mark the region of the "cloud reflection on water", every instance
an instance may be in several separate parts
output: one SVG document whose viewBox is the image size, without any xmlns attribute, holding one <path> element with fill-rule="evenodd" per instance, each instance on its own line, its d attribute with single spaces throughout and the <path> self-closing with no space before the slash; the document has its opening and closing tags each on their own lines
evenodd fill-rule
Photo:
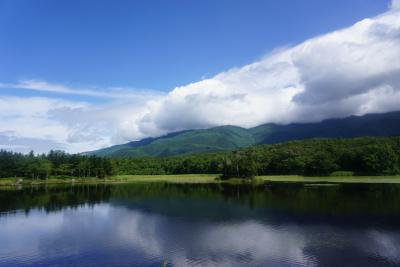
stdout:
<svg viewBox="0 0 400 267">
<path fill-rule="evenodd" d="M 325 266 L 334 266 L 338 260 L 348 257 L 348 263 L 364 258 L 369 260 L 364 263 L 371 266 L 379 262 L 383 262 L 400 265 L 400 233 L 388 230 L 368 228 L 345 228 L 336 225 L 322 224 L 283 223 L 278 225 L 269 224 L 265 221 L 250 218 L 246 220 L 225 221 L 189 220 L 184 217 L 165 216 L 155 213 L 105 204 L 101 204 L 91 207 L 87 206 L 50 213 L 36 210 L 26 215 L 22 213 L 0 217 L 0 236 L 3 244 L 0 248 L 0 267 L 11 263 L 15 265 L 46 264 L 53 262 L 77 262 L 92 267 L 95 259 L 100 260 L 106 265 L 133 266 L 157 264 L 166 260 L 176 266 L 197 265 L 208 266 L 317 266 L 321 264 Z"/>
</svg>

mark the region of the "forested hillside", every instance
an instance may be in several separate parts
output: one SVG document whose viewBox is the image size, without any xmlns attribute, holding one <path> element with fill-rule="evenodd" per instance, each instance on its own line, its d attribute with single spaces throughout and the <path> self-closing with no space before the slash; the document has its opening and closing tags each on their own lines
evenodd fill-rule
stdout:
<svg viewBox="0 0 400 267">
<path fill-rule="evenodd" d="M 251 177 L 257 175 L 286 175 L 291 174 L 311 176 L 342 175 L 391 175 L 400 174 L 400 137 L 363 137 L 350 139 L 319 139 L 296 141 L 267 145 L 258 145 L 237 150 L 212 153 L 203 153 L 190 155 L 169 157 L 112 158 L 104 158 L 93 156 L 69 155 L 59 151 L 53 151 L 46 155 L 34 156 L 33 154 L 25 155 L 4 151 L 0 151 L 0 177 L 22 177 L 44 179 L 50 176 L 92 177 L 102 177 L 121 174 L 163 174 L 220 173 L 225 177 Z"/>
<path fill-rule="evenodd" d="M 319 139 L 299 141 L 292 141 L 279 144 L 251 146 L 252 147 L 229 152 L 207 153 L 175 157 L 151 158 L 129 158 L 112 160 L 115 171 L 120 174 L 170 174 L 193 173 L 221 173 L 228 177 L 249 177 L 255 175 L 290 175 L 290 174 L 311 176 L 318 175 L 329 175 L 335 172 L 339 175 L 387 175 L 400 173 L 400 137 L 363 137 L 350 139 Z"/>
<path fill-rule="evenodd" d="M 85 153 L 87 155 L 107 156 L 116 158 L 131 157 L 151 157 L 185 155 L 206 152 L 213 152 L 231 150 L 246 147 L 257 144 L 272 144 L 294 140 L 301 140 L 313 138 L 348 138 L 366 136 L 395 136 L 400 135 L 400 112 L 392 112 L 383 114 L 372 114 L 361 116 L 354 116 L 346 118 L 326 120 L 318 123 L 301 123 L 284 125 L 272 124 L 267 124 L 248 129 L 232 126 L 223 126 L 200 130 L 194 130 L 179 132 L 156 138 L 149 138 L 125 144 Z"/>
<path fill-rule="evenodd" d="M 230 150 L 243 147 L 247 147 L 255 143 L 252 134 L 243 128 L 232 126 L 223 126 L 201 130 L 194 130 L 174 133 L 158 138 L 150 138 L 139 141 L 131 142 L 124 145 L 115 146 L 97 151 L 86 153 L 85 154 L 91 155 L 117 157 L 132 157 L 155 156 L 170 156 L 204 152 Z"/>
</svg>

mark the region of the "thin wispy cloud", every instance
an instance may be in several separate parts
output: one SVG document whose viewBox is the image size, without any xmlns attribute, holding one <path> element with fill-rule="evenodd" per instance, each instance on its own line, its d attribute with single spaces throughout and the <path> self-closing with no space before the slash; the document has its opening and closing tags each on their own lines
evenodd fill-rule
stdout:
<svg viewBox="0 0 400 267">
<path fill-rule="evenodd" d="M 113 98 L 117 99 L 136 98 L 147 98 L 148 95 L 159 95 L 163 94 L 162 92 L 153 90 L 145 89 L 141 89 L 133 88 L 135 89 L 120 87 L 115 87 L 104 89 L 97 88 L 89 89 L 80 89 L 74 88 L 59 84 L 52 83 L 42 80 L 22 80 L 16 83 L 0 83 L 0 88 L 7 89 L 20 89 L 52 93 L 74 95 L 94 97 L 101 98 Z"/>
</svg>

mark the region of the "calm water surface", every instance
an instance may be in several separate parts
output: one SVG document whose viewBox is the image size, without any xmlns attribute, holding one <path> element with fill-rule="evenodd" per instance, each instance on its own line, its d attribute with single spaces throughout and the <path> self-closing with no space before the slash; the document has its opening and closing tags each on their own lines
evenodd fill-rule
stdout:
<svg viewBox="0 0 400 267">
<path fill-rule="evenodd" d="M 130 185 L 65 186 L 61 187 L 30 187 L 17 190 L 0 190 L 0 266 L 167 266 L 400 266 L 400 185 L 362 185 L 316 186 L 297 184 L 276 184 L 268 186 L 233 185 L 134 184 Z"/>
</svg>

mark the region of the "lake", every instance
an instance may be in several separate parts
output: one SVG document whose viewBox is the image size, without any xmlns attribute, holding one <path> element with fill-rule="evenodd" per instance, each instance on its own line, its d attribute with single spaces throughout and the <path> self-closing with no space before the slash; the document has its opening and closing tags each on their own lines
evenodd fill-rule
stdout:
<svg viewBox="0 0 400 267">
<path fill-rule="evenodd" d="M 368 184 L 320 185 L 289 183 L 277 183 L 265 185 L 193 184 L 143 183 L 145 184 L 95 185 L 80 185 L 45 187 L 30 187 L 0 190 L 0 266 L 148 266 L 375 266 L 400 266 L 400 186 L 391 184 Z"/>
</svg>

